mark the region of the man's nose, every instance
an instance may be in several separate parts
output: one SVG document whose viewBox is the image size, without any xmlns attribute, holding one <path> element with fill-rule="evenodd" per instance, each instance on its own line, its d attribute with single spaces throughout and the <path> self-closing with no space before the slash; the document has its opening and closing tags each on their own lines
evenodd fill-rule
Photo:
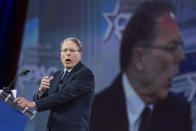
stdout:
<svg viewBox="0 0 196 131">
<path fill-rule="evenodd" d="M 67 55 L 70 55 L 71 53 L 70 49 L 69 51 L 68 49 L 66 52 Z"/>
<path fill-rule="evenodd" d="M 178 64 L 182 63 L 183 62 L 185 57 L 184 52 L 182 46 L 179 46 L 176 52 L 175 62 Z"/>
</svg>

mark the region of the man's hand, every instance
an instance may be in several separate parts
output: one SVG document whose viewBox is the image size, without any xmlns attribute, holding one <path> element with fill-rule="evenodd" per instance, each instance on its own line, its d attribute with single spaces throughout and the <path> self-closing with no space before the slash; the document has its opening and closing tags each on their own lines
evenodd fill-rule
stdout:
<svg viewBox="0 0 196 131">
<path fill-rule="evenodd" d="M 49 79 L 48 76 L 45 76 L 41 81 L 40 88 L 38 89 L 38 93 L 41 94 L 43 94 L 46 89 L 49 88 L 50 84 L 50 83 L 54 78 L 52 75 Z"/>
<path fill-rule="evenodd" d="M 18 104 L 16 105 L 18 106 L 24 109 L 24 108 L 28 107 L 29 108 L 34 108 L 35 110 L 36 106 L 34 102 L 31 102 L 22 97 L 19 97 L 15 99 L 14 102 L 14 103 Z"/>
</svg>

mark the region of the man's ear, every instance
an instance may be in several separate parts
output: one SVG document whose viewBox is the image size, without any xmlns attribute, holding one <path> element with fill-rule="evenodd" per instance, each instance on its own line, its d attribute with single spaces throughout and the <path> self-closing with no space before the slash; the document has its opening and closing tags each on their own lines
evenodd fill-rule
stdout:
<svg viewBox="0 0 196 131">
<path fill-rule="evenodd" d="M 79 52 L 80 57 L 82 57 L 82 52 Z"/>
<path fill-rule="evenodd" d="M 132 59 L 133 63 L 136 69 L 140 71 L 142 71 L 144 68 L 144 58 L 143 60 L 145 52 L 143 48 L 137 47 L 133 50 Z"/>
</svg>

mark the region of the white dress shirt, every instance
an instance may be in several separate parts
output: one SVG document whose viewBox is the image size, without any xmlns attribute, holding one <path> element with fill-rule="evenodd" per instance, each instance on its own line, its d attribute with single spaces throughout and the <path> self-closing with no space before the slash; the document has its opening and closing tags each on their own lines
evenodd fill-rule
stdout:
<svg viewBox="0 0 196 131">
<path fill-rule="evenodd" d="M 62 79 L 64 76 L 66 71 L 68 71 L 70 73 L 72 69 L 72 68 L 68 70 L 67 70 L 65 67 L 63 72 Z"/>
<path fill-rule="evenodd" d="M 145 104 L 135 91 L 132 87 L 130 82 L 129 82 L 125 73 L 123 73 L 122 77 L 122 81 L 125 97 L 126 103 L 126 107 L 128 119 L 128 122 L 129 126 L 128 124 L 129 131 L 137 131 L 139 130 L 139 126 L 141 122 L 141 118 L 140 117 L 142 112 L 145 107 Z M 149 105 L 150 109 L 153 109 L 153 105 Z"/>
<path fill-rule="evenodd" d="M 71 72 L 72 68 L 68 70 L 69 74 Z M 66 67 L 65 69 L 64 67 L 64 74 L 67 70 Z"/>
</svg>

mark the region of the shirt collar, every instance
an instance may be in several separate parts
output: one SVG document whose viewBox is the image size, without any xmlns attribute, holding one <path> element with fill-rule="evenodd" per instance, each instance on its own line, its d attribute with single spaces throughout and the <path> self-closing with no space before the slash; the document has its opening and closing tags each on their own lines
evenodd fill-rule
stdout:
<svg viewBox="0 0 196 131">
<path fill-rule="evenodd" d="M 69 74 L 71 72 L 72 68 L 68 70 Z M 68 69 L 64 68 L 64 72 L 68 71 L 66 70 Z"/>
<path fill-rule="evenodd" d="M 140 116 L 140 115 L 145 107 L 145 104 L 135 91 L 132 86 L 130 82 L 129 82 L 127 77 L 125 73 L 123 73 L 122 76 L 122 81 L 125 94 L 126 102 L 126 104 L 128 112 L 128 116 L 131 122 L 131 123 L 136 121 Z"/>
</svg>

